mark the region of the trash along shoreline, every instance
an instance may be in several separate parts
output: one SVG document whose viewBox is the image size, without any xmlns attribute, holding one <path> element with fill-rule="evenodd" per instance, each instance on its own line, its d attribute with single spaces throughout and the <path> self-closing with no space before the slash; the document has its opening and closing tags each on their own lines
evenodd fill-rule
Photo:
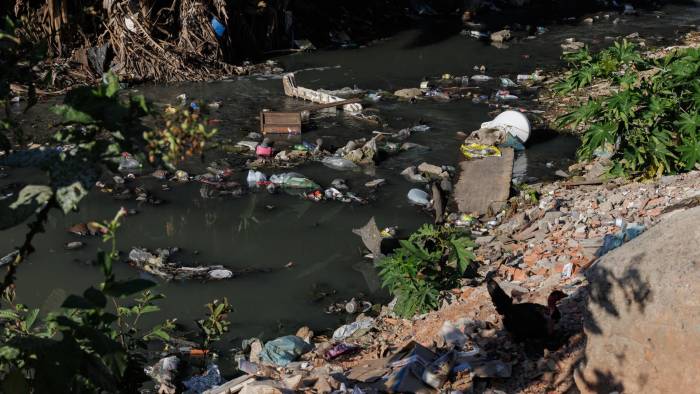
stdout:
<svg viewBox="0 0 700 394">
<path fill-rule="evenodd" d="M 393 92 L 352 92 L 351 97 L 299 87 L 292 75 L 283 77 L 287 95 L 312 101 L 321 106 L 282 111 L 260 108 L 260 129 L 231 144 L 220 142 L 211 148 L 227 155 L 207 163 L 200 174 L 178 169 L 151 168 L 136 153 L 122 152 L 116 172 L 105 173 L 94 183 L 98 191 L 118 201 L 136 202 L 139 207 L 165 204 L 153 187 L 165 192 L 186 184 L 195 186 L 202 200 L 236 199 L 253 193 L 286 194 L 315 203 L 369 205 L 388 182 L 375 171 L 388 158 L 431 149 L 409 140 L 414 136 L 431 132 L 429 121 L 394 129 L 370 105 L 378 99 L 406 105 L 419 100 L 451 101 L 462 100 L 489 104 L 494 114 L 471 133 L 457 132 L 457 141 L 450 147 L 461 159 L 457 166 L 417 158 L 399 174 L 410 186 L 404 200 L 434 221 L 433 231 L 454 230 L 467 235 L 469 243 L 452 237 L 447 247 L 456 249 L 456 268 L 445 263 L 438 276 L 450 269 L 465 268 L 453 288 L 440 290 L 438 309 L 406 319 L 396 309 L 398 298 L 383 306 L 358 297 L 326 307 L 328 313 L 344 313 L 350 321 L 330 331 L 316 332 L 306 325 L 276 338 L 246 338 L 221 359 L 233 364 L 234 374 L 222 374 L 216 357 L 186 340 L 143 371 L 153 379 L 158 393 L 353 393 L 396 392 L 429 393 L 445 392 L 488 393 L 596 392 L 598 388 L 618 388 L 612 383 L 601 386 L 583 371 L 597 362 L 585 351 L 596 338 L 594 309 L 601 304 L 613 315 L 623 313 L 605 303 L 604 285 L 623 286 L 628 281 L 639 287 L 623 288 L 630 304 L 649 301 L 643 275 L 626 269 L 625 273 L 602 271 L 606 259 L 653 246 L 654 238 L 645 236 L 677 218 L 697 211 L 700 170 L 643 181 L 608 177 L 609 157 L 598 157 L 558 170 L 559 181 L 522 184 L 513 182 L 516 155 L 529 148 L 528 141 L 562 114 L 549 89 L 560 73 L 535 72 L 492 79 L 483 65 L 471 76 L 442 75 Z M 271 272 L 253 267 L 237 270 L 222 265 L 179 262 L 179 248 L 148 249 L 135 245 L 119 259 L 140 274 L 165 280 L 234 283 L 238 276 Z M 436 244 L 414 246 L 395 227 L 371 217 L 364 227 L 347 230 L 368 264 L 376 264 L 402 247 L 418 256 L 432 257 Z M 324 110 L 335 114 L 339 106 L 346 116 L 378 127 L 375 131 L 334 146 L 320 137 L 311 142 L 303 137 L 311 126 L 307 117 Z M 0 156 L 0 174 L 5 168 L 44 165 L 71 148 L 69 144 L 18 151 Z M 66 250 L 78 250 L 87 237 L 105 235 L 105 227 L 86 221 L 65 229 L 74 240 L 64 245 Z M 318 182 L 297 169 L 303 164 L 322 166 L 338 176 L 328 182 Z M 218 108 L 220 103 L 195 101 L 182 94 L 177 107 L 195 112 Z M 367 174 L 366 183 L 348 183 L 343 174 Z M 487 37 L 496 43 L 510 40 L 510 34 L 500 30 Z M 3 191 L 3 196 L 22 195 L 15 185 Z M 0 259 L 0 267 L 14 261 L 14 252 Z M 683 45 L 697 46 L 696 35 L 689 35 Z M 194 364 L 200 373 L 182 374 Z M 559 102 L 570 103 L 573 94 Z"/>
<path fill-rule="evenodd" d="M 203 392 L 211 394 L 227 393 L 292 392 L 437 392 L 441 390 L 467 392 L 567 392 L 575 387 L 584 390 L 585 382 L 574 382 L 574 372 L 585 358 L 586 337 L 583 330 L 591 289 L 586 275 L 603 256 L 631 241 L 666 218 L 679 215 L 697 205 L 696 191 L 700 186 L 700 170 L 681 175 L 664 177 L 651 183 L 626 182 L 618 179 L 598 184 L 579 184 L 570 180 L 532 186 L 541 198 L 535 203 L 526 192 L 511 199 L 509 209 L 487 224 L 474 219 L 468 227 L 475 238 L 476 275 L 450 291 L 438 310 L 406 319 L 395 315 L 390 305 L 375 309 L 353 310 L 356 319 L 329 335 L 316 335 L 307 327 L 300 328 L 295 334 L 266 342 L 253 338 L 245 341 L 236 360 L 243 375 Z M 561 342 L 549 350 L 536 352 L 525 342 L 517 342 L 503 325 L 504 320 L 486 284 L 495 277 L 498 285 L 515 302 L 545 304 L 548 296 L 556 291 L 564 292 L 557 305 L 561 318 L 555 326 Z M 600 168 L 600 163 L 577 164 L 571 173 L 592 174 Z M 448 217 L 447 226 L 461 226 L 463 218 L 455 214 Z"/>
<path fill-rule="evenodd" d="M 301 327 L 296 333 L 265 342 L 257 338 L 246 339 L 236 357 L 238 369 L 242 375 L 204 392 L 210 394 L 235 393 L 336 392 L 340 393 L 407 392 L 425 393 L 438 392 L 488 393 L 595 392 L 596 382 L 583 375 L 587 360 L 586 349 L 590 340 L 590 311 L 597 301 L 598 284 L 589 282 L 604 256 L 634 240 L 660 223 L 681 216 L 698 205 L 697 190 L 700 186 L 700 170 L 642 182 L 606 177 L 607 158 L 574 164 L 566 170 L 564 180 L 531 184 L 477 215 L 455 212 L 441 204 L 442 193 L 454 191 L 451 185 L 432 195 L 420 189 L 412 189 L 407 197 L 418 205 L 434 209 L 438 225 L 465 229 L 475 239 L 473 273 L 460 280 L 460 285 L 447 291 L 439 309 L 406 319 L 392 311 L 395 301 L 380 308 L 346 306 L 355 319 L 331 333 L 316 334 L 308 327 Z M 487 122 L 467 137 L 460 149 L 468 162 L 502 157 L 502 150 L 526 141 L 531 126 L 527 123 L 513 129 L 515 121 L 509 117 L 509 127 L 500 128 L 497 121 Z M 531 334 L 516 334 L 509 308 L 518 305 L 556 310 L 557 318 L 549 329 Z M 439 179 L 456 182 L 452 174 L 455 170 L 424 163 L 404 171 L 405 178 L 443 186 Z M 365 245 L 368 259 L 376 259 L 382 255 L 381 240 L 393 237 L 382 233 L 373 217 L 365 227 L 354 231 Z M 251 171 L 248 179 L 260 187 L 264 175 Z M 524 341 L 516 335 L 539 335 L 537 341 Z M 345 171 L 347 164 L 339 162 L 328 166 Z M 536 324 L 523 320 L 519 325 Z"/>
</svg>

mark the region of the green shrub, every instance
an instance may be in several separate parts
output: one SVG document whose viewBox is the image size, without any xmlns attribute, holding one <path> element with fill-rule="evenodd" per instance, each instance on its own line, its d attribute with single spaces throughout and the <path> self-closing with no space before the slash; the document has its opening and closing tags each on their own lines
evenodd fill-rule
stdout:
<svg viewBox="0 0 700 394">
<path fill-rule="evenodd" d="M 557 88 L 563 94 L 593 83 L 587 76 L 592 73 L 595 78 L 610 78 L 612 83 L 610 94 L 590 100 L 558 119 L 559 125 L 565 127 L 584 126 L 582 145 L 578 152 L 580 159 L 585 160 L 601 155 L 610 155 L 613 165 L 610 171 L 614 176 L 651 177 L 691 170 L 700 162 L 700 139 L 698 134 L 700 123 L 700 82 L 697 77 L 700 66 L 700 49 L 683 49 L 677 50 L 659 59 L 644 59 L 628 44 L 623 42 L 599 55 L 586 55 L 582 52 L 571 57 L 574 69 Z"/>
<path fill-rule="evenodd" d="M 474 258 L 473 250 L 474 244 L 465 233 L 458 229 L 446 227 L 436 227 L 426 224 L 421 227 L 406 240 L 400 240 L 400 247 L 391 255 L 379 260 L 377 264 L 383 287 L 388 288 L 391 293 L 398 298 L 394 311 L 402 317 L 410 317 L 418 313 L 422 313 L 439 308 L 442 297 L 442 291 L 456 287 L 467 268 Z"/>
</svg>

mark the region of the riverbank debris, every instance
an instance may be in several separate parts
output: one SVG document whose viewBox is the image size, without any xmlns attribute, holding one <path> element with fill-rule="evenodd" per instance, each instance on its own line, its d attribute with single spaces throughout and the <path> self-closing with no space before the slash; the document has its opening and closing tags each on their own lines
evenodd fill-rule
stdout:
<svg viewBox="0 0 700 394">
<path fill-rule="evenodd" d="M 158 277 L 168 280 L 215 280 L 228 279 L 234 277 L 234 273 L 221 265 L 203 266 L 185 266 L 170 261 L 172 255 L 178 251 L 178 248 L 162 249 L 157 249 L 154 253 L 142 248 L 133 248 L 129 253 L 128 258 L 130 263 L 140 269 Z"/>
<path fill-rule="evenodd" d="M 301 112 L 275 112 L 264 110 L 260 112 L 260 129 L 262 134 L 300 134 L 302 126 Z"/>
<path fill-rule="evenodd" d="M 283 76 L 283 85 L 285 93 L 287 96 L 310 101 L 319 104 L 326 104 L 344 101 L 343 98 L 326 93 L 298 86 L 297 86 L 294 74 L 292 73 L 288 73 Z M 343 110 L 352 113 L 360 113 L 362 110 L 362 105 L 358 103 L 350 103 L 342 106 Z"/>
</svg>

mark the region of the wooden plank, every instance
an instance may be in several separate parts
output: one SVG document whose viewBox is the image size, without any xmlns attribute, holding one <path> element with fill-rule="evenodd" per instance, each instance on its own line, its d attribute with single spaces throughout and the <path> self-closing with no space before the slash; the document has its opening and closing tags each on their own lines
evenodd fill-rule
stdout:
<svg viewBox="0 0 700 394">
<path fill-rule="evenodd" d="M 288 96 L 311 101 L 318 104 L 325 104 L 343 101 L 346 101 L 342 98 L 325 93 L 302 87 L 296 85 L 295 77 L 293 73 L 288 73 L 283 76 L 283 85 L 285 93 Z M 362 105 L 358 103 L 344 104 L 342 109 L 348 112 L 362 112 Z"/>
<path fill-rule="evenodd" d="M 301 134 L 301 114 L 298 112 L 279 112 L 263 111 L 260 113 L 261 125 L 261 132 L 264 134 L 272 133 L 279 134 Z"/>
<path fill-rule="evenodd" d="M 354 98 L 350 99 L 340 101 L 323 104 L 320 104 L 306 108 L 301 109 L 307 111 L 313 111 L 328 108 L 340 106 L 344 106 L 350 104 L 361 103 L 362 101 L 361 99 L 357 98 Z"/>
<path fill-rule="evenodd" d="M 455 199 L 460 212 L 485 214 L 499 210 L 507 201 L 510 193 L 514 156 L 514 151 L 510 148 L 503 148 L 501 157 L 490 157 L 474 160 L 466 160 L 460 163 L 460 174 L 455 187 Z"/>
</svg>

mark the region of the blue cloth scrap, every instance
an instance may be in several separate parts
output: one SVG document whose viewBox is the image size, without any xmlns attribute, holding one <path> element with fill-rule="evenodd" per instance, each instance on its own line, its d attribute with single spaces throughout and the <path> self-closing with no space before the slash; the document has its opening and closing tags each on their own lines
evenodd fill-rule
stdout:
<svg viewBox="0 0 700 394">
<path fill-rule="evenodd" d="M 261 358 L 264 363 L 280 366 L 284 366 L 296 360 L 302 355 L 313 349 L 313 346 L 297 336 L 293 335 L 289 335 L 275 339 L 266 343 L 261 353 Z"/>
<path fill-rule="evenodd" d="M 598 250 L 595 255 L 596 257 L 600 257 L 617 248 L 623 244 L 635 238 L 645 231 L 645 225 L 630 224 L 618 233 L 605 235 L 602 246 Z"/>
</svg>

